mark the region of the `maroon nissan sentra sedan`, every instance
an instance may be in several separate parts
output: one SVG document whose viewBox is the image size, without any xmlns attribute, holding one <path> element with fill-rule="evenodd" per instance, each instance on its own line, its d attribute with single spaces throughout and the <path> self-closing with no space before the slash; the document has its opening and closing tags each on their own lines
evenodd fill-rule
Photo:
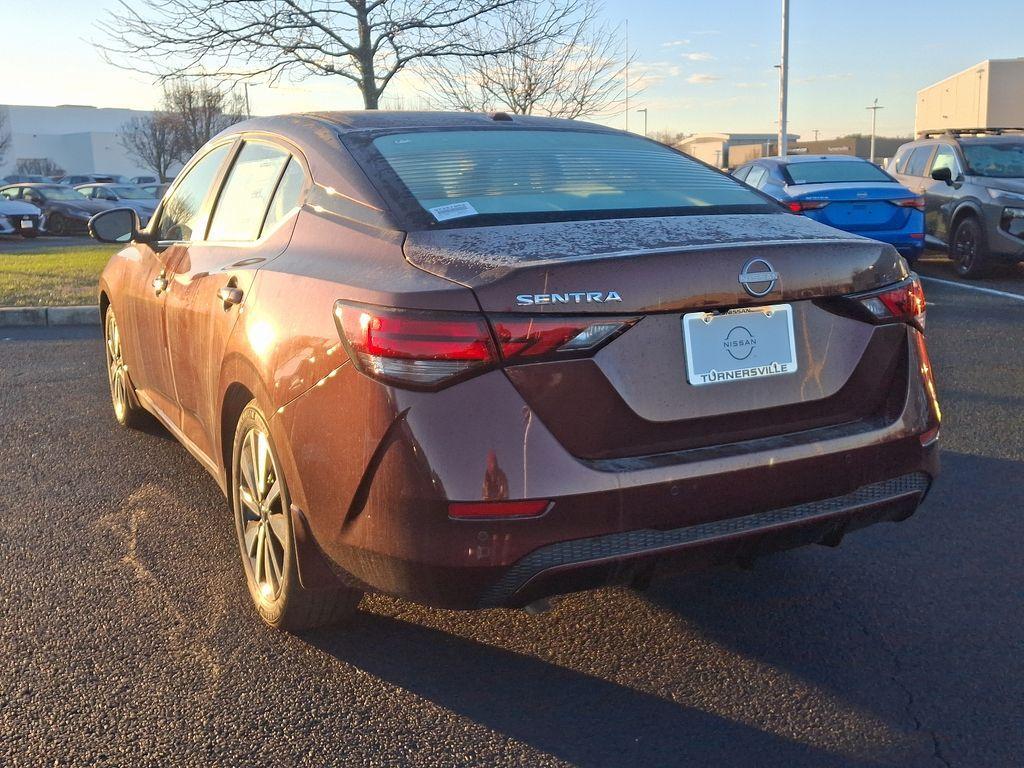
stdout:
<svg viewBox="0 0 1024 768">
<path fill-rule="evenodd" d="M 658 575 L 739 560 L 806 543 L 837 544 L 847 532 L 875 522 L 906 519 L 919 506 L 937 472 L 940 413 L 924 339 L 925 305 L 919 282 L 891 246 L 845 233 L 789 213 L 753 189 L 663 145 L 620 131 L 578 122 L 507 115 L 359 112 L 254 119 L 234 126 L 207 144 L 178 176 L 145 230 L 127 209 L 99 213 L 90 223 L 96 239 L 125 244 L 102 273 L 99 297 L 114 414 L 127 427 L 153 415 L 208 469 L 230 499 L 245 577 L 258 612 L 270 625 L 298 630 L 351 616 L 363 592 L 376 591 L 446 607 L 527 606 L 553 594 L 610 584 L 641 584 Z"/>
</svg>

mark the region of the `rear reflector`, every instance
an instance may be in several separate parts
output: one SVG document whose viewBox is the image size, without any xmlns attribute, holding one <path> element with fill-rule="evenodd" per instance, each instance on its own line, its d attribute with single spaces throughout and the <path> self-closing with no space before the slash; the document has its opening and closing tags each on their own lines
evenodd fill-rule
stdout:
<svg viewBox="0 0 1024 768">
<path fill-rule="evenodd" d="M 537 517 L 544 513 L 549 507 L 551 502 L 547 500 L 530 500 L 526 501 L 461 502 L 449 502 L 449 517 L 456 519 L 485 519 Z"/>
</svg>

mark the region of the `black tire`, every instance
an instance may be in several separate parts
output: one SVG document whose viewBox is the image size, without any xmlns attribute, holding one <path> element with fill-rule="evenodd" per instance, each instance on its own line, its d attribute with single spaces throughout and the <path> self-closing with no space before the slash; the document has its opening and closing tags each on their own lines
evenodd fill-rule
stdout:
<svg viewBox="0 0 1024 768">
<path fill-rule="evenodd" d="M 140 404 L 130 377 L 128 367 L 123 360 L 122 354 L 121 333 L 112 308 L 108 307 L 103 320 L 105 358 L 106 362 L 111 400 L 115 418 L 120 425 L 131 428 L 140 428 L 152 424 L 152 418 Z"/>
<path fill-rule="evenodd" d="M 968 215 L 958 221 L 952 233 L 949 252 L 956 271 L 960 276 L 970 279 L 975 279 L 983 276 L 989 272 L 991 265 L 985 235 L 982 227 L 976 216 Z"/>
<path fill-rule="evenodd" d="M 231 502 L 241 560 L 249 594 L 261 618 L 271 627 L 296 632 L 346 622 L 356 613 L 362 592 L 344 587 L 307 590 L 300 585 L 295 554 L 295 542 L 289 506 L 290 500 L 285 479 L 279 471 L 281 465 L 266 421 L 253 400 L 246 406 L 236 426 L 232 449 Z"/>
<path fill-rule="evenodd" d="M 54 212 L 48 216 L 46 222 L 46 230 L 51 234 L 61 236 L 66 235 L 68 231 L 68 226 L 66 218 L 62 214 Z"/>
</svg>

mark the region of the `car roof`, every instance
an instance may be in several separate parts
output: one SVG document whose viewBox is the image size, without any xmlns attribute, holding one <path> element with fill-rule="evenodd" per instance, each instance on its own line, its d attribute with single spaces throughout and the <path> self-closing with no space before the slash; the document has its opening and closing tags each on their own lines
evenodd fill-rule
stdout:
<svg viewBox="0 0 1024 768">
<path fill-rule="evenodd" d="M 809 162 L 832 161 L 849 161 L 869 163 L 866 159 L 851 155 L 805 155 L 791 156 L 787 155 L 786 157 L 781 157 L 759 158 L 759 161 L 768 164 L 779 166 Z"/>
<path fill-rule="evenodd" d="M 249 119 L 230 126 L 221 135 L 227 135 L 250 132 L 267 132 L 277 134 L 285 138 L 309 141 L 309 133 L 328 125 L 335 133 L 342 134 L 396 129 L 421 130 L 486 127 L 573 129 L 614 133 L 615 129 L 588 122 L 549 117 L 510 115 L 503 113 L 490 113 L 364 110 L 304 113 Z"/>
<path fill-rule="evenodd" d="M 6 185 L 5 188 L 16 187 L 20 187 L 41 189 L 52 188 L 63 189 L 67 186 L 49 182 L 18 182 Z"/>
</svg>

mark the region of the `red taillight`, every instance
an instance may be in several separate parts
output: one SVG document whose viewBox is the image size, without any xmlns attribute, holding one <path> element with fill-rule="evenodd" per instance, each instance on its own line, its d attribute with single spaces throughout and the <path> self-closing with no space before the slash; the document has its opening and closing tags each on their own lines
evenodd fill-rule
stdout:
<svg viewBox="0 0 1024 768">
<path fill-rule="evenodd" d="M 494 501 L 472 502 L 449 502 L 449 517 L 456 519 L 477 520 L 481 519 L 518 518 L 536 517 L 544 513 L 552 503 L 547 500 L 527 500 L 523 501 Z"/>
<path fill-rule="evenodd" d="M 430 388 L 495 364 L 498 360 L 497 351 L 483 317 L 466 313 L 405 311 L 338 303 L 335 310 L 335 317 L 343 341 L 353 361 L 362 372 L 381 380 L 408 386 Z"/>
<path fill-rule="evenodd" d="M 335 309 L 335 319 L 347 351 L 359 370 L 376 379 L 402 386 L 425 389 L 437 388 L 504 363 L 532 362 L 543 359 L 576 357 L 591 354 L 637 322 L 637 318 L 607 318 L 504 315 L 491 318 L 493 335 L 485 317 L 473 313 L 438 311 L 401 310 L 338 302 Z"/>
<path fill-rule="evenodd" d="M 915 276 L 894 287 L 865 296 L 857 297 L 863 306 L 878 320 L 883 322 L 896 321 L 905 322 L 914 326 L 923 331 L 925 327 L 926 311 L 926 302 L 920 280 Z"/>
<path fill-rule="evenodd" d="M 787 208 L 794 213 L 801 213 L 807 210 L 816 210 L 826 207 L 830 201 L 814 200 L 794 200 L 786 202 Z"/>
<path fill-rule="evenodd" d="M 626 319 L 616 318 L 498 316 L 491 319 L 502 357 L 506 362 L 518 362 L 556 355 L 567 356 L 592 353 L 637 322 L 635 318 Z"/>
<path fill-rule="evenodd" d="M 922 196 L 917 196 L 915 197 L 890 201 L 898 207 L 907 207 L 914 208 L 920 211 L 925 211 L 925 198 Z"/>
</svg>

